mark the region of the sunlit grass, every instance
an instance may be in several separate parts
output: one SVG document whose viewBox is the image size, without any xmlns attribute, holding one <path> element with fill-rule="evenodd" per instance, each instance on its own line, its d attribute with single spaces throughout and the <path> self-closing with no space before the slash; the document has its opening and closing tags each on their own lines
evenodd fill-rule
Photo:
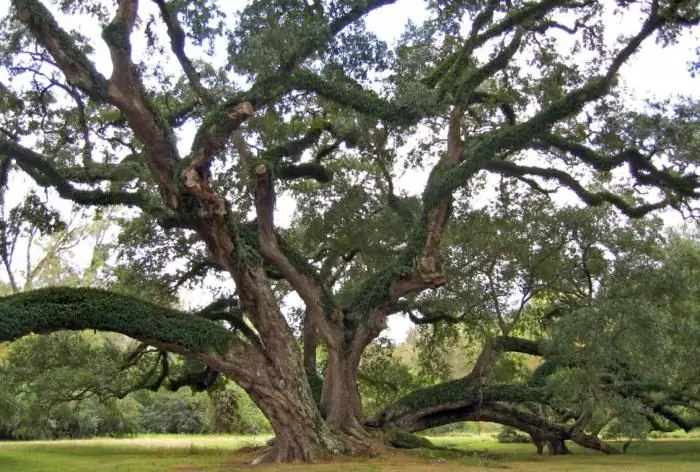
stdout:
<svg viewBox="0 0 700 472">
<path fill-rule="evenodd" d="M 626 455 L 618 456 L 605 456 L 595 451 L 584 450 L 572 446 L 573 455 L 556 457 L 534 455 L 534 446 L 525 444 L 499 444 L 488 436 L 432 438 L 436 444 L 461 450 L 465 452 L 444 451 L 394 452 L 375 458 L 342 458 L 310 467 L 303 464 L 284 466 L 264 467 L 269 471 L 281 470 L 298 472 L 310 470 L 327 472 L 341 470 L 345 472 L 416 472 L 481 471 L 508 470 L 514 472 L 552 471 L 557 472 L 600 471 L 661 472 L 700 472 L 700 440 L 668 440 L 633 444 Z M 0 443 L 0 472 L 47 472 L 51 471 L 90 472 L 102 471 L 111 472 L 186 472 L 237 471 L 250 470 L 249 461 L 255 456 L 255 451 L 240 448 L 262 444 L 269 438 L 249 436 L 186 436 L 150 435 L 132 439 L 107 439 L 67 441 L 11 443 Z"/>
</svg>

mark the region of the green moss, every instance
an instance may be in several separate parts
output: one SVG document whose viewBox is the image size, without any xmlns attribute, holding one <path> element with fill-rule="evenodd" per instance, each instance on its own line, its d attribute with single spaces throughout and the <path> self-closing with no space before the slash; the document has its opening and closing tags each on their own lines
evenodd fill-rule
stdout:
<svg viewBox="0 0 700 472">
<path fill-rule="evenodd" d="M 398 416 L 415 413 L 424 409 L 452 403 L 460 403 L 498 401 L 503 401 L 519 403 L 545 400 L 549 394 L 543 389 L 533 388 L 523 384 L 499 384 L 486 386 L 476 385 L 472 379 L 462 378 L 414 391 L 401 399 L 392 408 L 393 412 L 392 416 Z"/>
<path fill-rule="evenodd" d="M 103 40 L 111 47 L 117 48 L 127 53 L 131 52 L 131 46 L 129 42 L 129 34 L 126 23 L 121 22 L 112 22 L 103 28 L 102 35 Z"/>
<path fill-rule="evenodd" d="M 225 329 L 216 323 L 193 315 L 153 304 L 133 297 L 103 290 L 87 288 L 50 287 L 0 298 L 0 341 L 13 340 L 33 332 L 38 333 L 60 330 L 75 330 L 92 329 L 117 332 L 130 336 L 175 344 L 194 352 L 207 352 L 212 351 L 223 353 L 227 351 L 232 336 Z"/>
<path fill-rule="evenodd" d="M 388 441 L 391 445 L 397 448 L 408 449 L 417 449 L 422 448 L 431 449 L 435 447 L 427 438 L 410 433 L 399 429 L 393 428 L 387 431 Z"/>
</svg>

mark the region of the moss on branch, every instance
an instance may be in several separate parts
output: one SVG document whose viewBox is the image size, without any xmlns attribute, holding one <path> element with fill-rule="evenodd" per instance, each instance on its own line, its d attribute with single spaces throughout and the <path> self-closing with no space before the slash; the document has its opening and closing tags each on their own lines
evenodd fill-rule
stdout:
<svg viewBox="0 0 700 472">
<path fill-rule="evenodd" d="M 296 70 L 288 79 L 293 88 L 313 92 L 324 98 L 369 116 L 375 117 L 397 125 L 409 125 L 415 123 L 430 113 L 417 103 L 397 104 L 383 99 L 375 93 L 349 84 L 345 84 L 334 81 L 328 81 L 310 71 Z"/>
<path fill-rule="evenodd" d="M 217 323 L 186 313 L 149 303 L 130 296 L 93 288 L 50 287 L 12 295 L 0 298 L 0 341 L 10 341 L 31 333 L 43 333 L 61 330 L 76 330 L 91 329 L 116 332 L 139 339 L 145 342 L 152 341 L 176 345 L 190 351 L 200 353 L 214 352 L 225 353 L 232 338 L 230 333 Z"/>
<path fill-rule="evenodd" d="M 39 43 L 47 49 L 64 72 L 69 82 L 79 87 L 92 98 L 101 101 L 106 101 L 108 80 L 101 74 L 97 70 L 85 53 L 78 48 L 73 38 L 64 30 L 60 27 L 51 13 L 42 3 L 36 0 L 14 0 L 13 2 L 19 18 L 28 28 Z"/>
<path fill-rule="evenodd" d="M 455 405 L 476 402 L 486 402 L 501 401 L 519 403 L 534 401 L 540 402 L 545 400 L 550 396 L 544 388 L 535 388 L 522 384 L 500 384 L 485 386 L 480 385 L 471 378 L 466 377 L 446 382 L 414 391 L 399 400 L 387 410 L 388 418 L 396 418 L 406 415 L 412 416 L 418 414 L 423 410 L 433 410 L 438 409 L 443 405 L 448 408 L 455 408 Z"/>
<path fill-rule="evenodd" d="M 117 205 L 134 206 L 144 209 L 150 208 L 153 204 L 144 194 L 136 192 L 126 192 L 95 190 L 84 190 L 76 189 L 59 171 L 54 168 L 47 158 L 31 150 L 9 140 L 0 138 L 0 156 L 14 160 L 20 168 L 26 172 L 40 185 L 54 188 L 62 197 L 80 204 L 91 205 Z M 126 172 L 128 167 L 123 167 L 100 165 L 99 170 L 100 175 L 95 175 L 95 178 L 103 177 L 107 180 L 111 180 L 110 177 L 117 177 L 122 178 L 122 170 Z M 90 174 L 91 170 L 85 168 L 85 174 Z M 114 175 L 108 175 L 113 171 Z"/>
</svg>

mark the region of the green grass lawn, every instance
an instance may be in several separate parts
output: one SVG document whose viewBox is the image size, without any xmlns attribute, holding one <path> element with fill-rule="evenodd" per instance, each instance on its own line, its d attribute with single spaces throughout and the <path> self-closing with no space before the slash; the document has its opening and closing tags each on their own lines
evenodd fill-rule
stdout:
<svg viewBox="0 0 700 472">
<path fill-rule="evenodd" d="M 437 444 L 459 449 L 464 452 L 441 451 L 395 452 L 376 458 L 338 459 L 311 467 L 302 464 L 287 466 L 266 467 L 261 470 L 312 471 L 375 472 L 411 472 L 486 471 L 505 470 L 513 472 L 537 472 L 541 471 L 568 472 L 583 471 L 608 472 L 681 472 L 700 471 L 700 439 L 667 440 L 633 444 L 626 455 L 611 457 L 595 452 L 572 447 L 574 455 L 558 457 L 537 456 L 532 445 L 505 445 L 497 443 L 488 436 L 476 437 L 444 437 L 432 439 Z M 179 436 L 145 436 L 135 439 L 5 443 L 0 442 L 0 472 L 42 472 L 46 471 L 75 472 L 115 471 L 124 472 L 202 472 L 251 470 L 247 464 L 255 455 L 244 447 L 262 444 L 267 438 L 218 436 L 195 437 Z"/>
</svg>

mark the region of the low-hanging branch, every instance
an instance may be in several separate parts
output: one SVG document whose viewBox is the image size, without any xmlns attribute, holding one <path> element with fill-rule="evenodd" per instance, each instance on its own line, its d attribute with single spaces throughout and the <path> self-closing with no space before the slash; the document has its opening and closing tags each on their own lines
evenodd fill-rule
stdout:
<svg viewBox="0 0 700 472">
<path fill-rule="evenodd" d="M 12 295 L 0 298 L 0 341 L 10 341 L 31 333 L 47 333 L 59 330 L 75 330 L 92 329 L 117 332 L 145 342 L 171 345 L 192 353 L 211 355 L 226 353 L 232 344 L 237 342 L 230 332 L 217 323 L 189 314 L 143 301 L 131 296 L 98 289 L 85 288 L 51 287 Z"/>
</svg>

